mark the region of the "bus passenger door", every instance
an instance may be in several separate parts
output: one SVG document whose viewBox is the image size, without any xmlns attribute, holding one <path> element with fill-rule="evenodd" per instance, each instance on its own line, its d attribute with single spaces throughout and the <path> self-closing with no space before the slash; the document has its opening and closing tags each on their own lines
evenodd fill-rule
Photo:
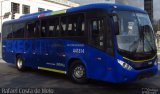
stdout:
<svg viewBox="0 0 160 94">
<path fill-rule="evenodd" d="M 89 45 L 91 45 L 88 49 L 88 58 L 90 63 L 88 63 L 89 67 L 89 72 L 87 73 L 90 73 L 91 77 L 98 78 L 96 79 L 100 79 L 103 80 L 101 79 L 105 77 L 103 77 L 105 72 L 108 70 L 106 70 L 107 62 L 106 58 L 105 45 L 105 32 L 107 32 L 106 29 L 106 17 L 96 17 L 98 18 L 94 18 L 90 19 L 89 24 Z"/>
</svg>

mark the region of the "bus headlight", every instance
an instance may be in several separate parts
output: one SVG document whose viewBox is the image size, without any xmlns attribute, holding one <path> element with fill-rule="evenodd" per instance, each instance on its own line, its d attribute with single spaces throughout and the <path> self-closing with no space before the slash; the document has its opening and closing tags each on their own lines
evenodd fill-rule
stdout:
<svg viewBox="0 0 160 94">
<path fill-rule="evenodd" d="M 132 67 L 128 64 L 123 61 L 118 59 L 119 60 L 117 60 L 120 65 L 124 68 L 128 70 L 132 70 Z"/>
</svg>

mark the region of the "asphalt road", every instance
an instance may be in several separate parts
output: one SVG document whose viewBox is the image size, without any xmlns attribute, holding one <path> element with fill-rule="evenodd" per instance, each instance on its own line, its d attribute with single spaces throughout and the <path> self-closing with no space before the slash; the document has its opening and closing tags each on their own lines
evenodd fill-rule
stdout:
<svg viewBox="0 0 160 94">
<path fill-rule="evenodd" d="M 85 84 L 82 85 L 73 83 L 69 80 L 67 78 L 65 75 L 58 74 L 50 72 L 37 70 L 30 70 L 23 72 L 18 72 L 14 65 L 12 65 L 4 63 L 0 63 L 0 85 L 1 91 L 0 93 L 2 93 L 2 88 L 35 88 L 45 88 L 52 89 L 54 90 L 53 94 L 160 94 L 160 73 L 158 73 L 158 75 L 154 77 L 142 80 L 129 83 L 120 84 L 116 84 L 99 81 L 94 80 L 90 80 L 89 83 Z M 154 93 L 151 92 L 156 92 Z"/>
</svg>

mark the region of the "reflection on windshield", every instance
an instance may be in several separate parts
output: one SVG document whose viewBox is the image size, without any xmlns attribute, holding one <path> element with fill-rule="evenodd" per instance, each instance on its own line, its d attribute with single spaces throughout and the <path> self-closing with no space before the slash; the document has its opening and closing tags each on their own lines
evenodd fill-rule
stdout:
<svg viewBox="0 0 160 94">
<path fill-rule="evenodd" d="M 138 53 L 149 52 L 154 51 L 156 48 L 154 38 L 153 29 L 151 23 L 147 14 L 138 13 L 125 11 L 121 11 L 117 12 L 117 13 L 119 17 L 120 27 L 119 35 L 118 33 L 117 37 L 117 41 L 119 49 L 130 52 Z"/>
<path fill-rule="evenodd" d="M 143 38 L 144 47 L 144 51 L 142 52 L 148 52 L 152 51 L 156 49 L 155 42 L 154 33 L 153 35 L 153 30 L 149 17 L 145 14 L 140 13 L 136 13 L 139 23 L 140 27 L 140 31 L 142 34 L 141 33 L 142 37 L 141 40 Z"/>
</svg>

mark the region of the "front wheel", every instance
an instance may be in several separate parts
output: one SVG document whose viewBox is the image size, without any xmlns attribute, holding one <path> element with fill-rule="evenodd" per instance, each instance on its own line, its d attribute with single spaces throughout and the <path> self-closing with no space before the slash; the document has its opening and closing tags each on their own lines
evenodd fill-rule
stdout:
<svg viewBox="0 0 160 94">
<path fill-rule="evenodd" d="M 24 71 L 25 69 L 23 60 L 21 56 L 17 56 L 16 61 L 16 66 L 19 71 Z"/>
<path fill-rule="evenodd" d="M 79 62 L 81 61 L 74 61 L 70 67 L 69 70 L 69 75 L 72 81 L 74 81 L 74 82 L 82 84 L 87 82 L 86 75 L 86 70 L 85 66 L 81 63 Z"/>
</svg>

